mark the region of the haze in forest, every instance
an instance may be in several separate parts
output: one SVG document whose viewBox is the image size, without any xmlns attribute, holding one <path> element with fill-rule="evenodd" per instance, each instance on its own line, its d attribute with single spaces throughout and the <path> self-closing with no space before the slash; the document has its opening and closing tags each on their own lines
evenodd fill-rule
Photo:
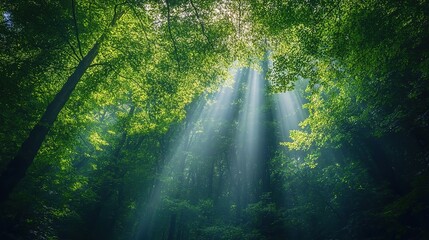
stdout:
<svg viewBox="0 0 429 240">
<path fill-rule="evenodd" d="M 39 1 L 3 1 L 0 5 L 0 239 L 158 239 L 177 240 L 198 239 L 428 239 L 429 235 L 429 6 L 428 0 L 412 1 L 289 1 L 195 0 L 131 1 L 43 0 Z"/>
</svg>

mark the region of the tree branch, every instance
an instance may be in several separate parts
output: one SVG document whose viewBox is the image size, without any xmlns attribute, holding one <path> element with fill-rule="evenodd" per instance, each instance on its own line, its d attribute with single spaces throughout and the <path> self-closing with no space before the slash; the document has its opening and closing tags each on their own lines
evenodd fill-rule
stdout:
<svg viewBox="0 0 429 240">
<path fill-rule="evenodd" d="M 117 4 L 114 7 L 114 13 L 112 19 L 108 25 L 107 24 L 106 28 L 103 33 L 96 41 L 100 43 L 103 42 L 107 35 L 109 30 L 115 26 L 117 21 L 120 19 L 125 12 L 125 10 L 122 10 L 118 11 L 118 7 L 127 3 L 128 2 L 125 2 Z"/>
<path fill-rule="evenodd" d="M 111 68 L 111 65 L 108 63 L 97 63 L 89 65 L 89 67 L 87 68 L 98 66 L 107 66 Z"/>
<path fill-rule="evenodd" d="M 125 10 L 122 10 L 118 12 L 118 7 L 122 5 L 124 5 L 130 2 L 126 1 L 124 1 L 124 2 L 116 4 L 114 8 L 114 16 L 110 24 L 110 26 L 114 26 L 115 25 L 117 20 L 125 13 Z"/>
<path fill-rule="evenodd" d="M 241 34 L 241 0 L 239 0 L 238 3 L 239 4 L 238 9 L 239 12 L 237 13 L 239 14 L 238 17 L 239 17 L 238 22 L 238 35 L 240 38 Z"/>
<path fill-rule="evenodd" d="M 83 55 L 81 47 L 81 43 L 80 43 L 78 27 L 77 22 L 76 13 L 75 0 L 72 0 L 72 11 L 74 23 L 75 29 L 75 33 L 77 41 L 79 52 L 82 59 L 83 57 Z"/>
<path fill-rule="evenodd" d="M 75 49 L 68 39 L 67 38 L 67 42 L 71 49 L 72 49 L 73 55 L 73 56 L 75 59 L 76 60 L 79 62 L 81 61 L 81 57 L 78 57 L 80 56 L 76 53 Z"/>
<path fill-rule="evenodd" d="M 151 48 L 153 43 L 149 38 L 145 28 L 145 26 L 140 16 L 137 12 L 135 8 L 133 7 L 131 7 L 131 9 L 133 12 L 135 16 L 140 24 L 144 34 L 145 38 L 147 41 L 149 45 L 149 48 Z"/>
<path fill-rule="evenodd" d="M 213 46 L 206 32 L 204 22 L 200 17 L 198 10 L 194 4 L 192 0 L 190 0 L 190 3 L 194 10 L 196 15 L 197 21 L 199 22 L 202 32 L 202 33 L 206 38 L 209 45 L 213 48 Z"/>
<path fill-rule="evenodd" d="M 171 25 L 170 23 L 171 19 L 170 12 L 170 8 L 168 0 L 166 0 L 167 12 L 167 23 L 169 35 L 173 44 L 174 52 L 175 57 L 177 62 L 179 72 L 180 70 L 181 72 L 180 63 L 180 62 L 178 54 L 178 50 L 175 39 L 174 38 L 171 29 Z"/>
</svg>

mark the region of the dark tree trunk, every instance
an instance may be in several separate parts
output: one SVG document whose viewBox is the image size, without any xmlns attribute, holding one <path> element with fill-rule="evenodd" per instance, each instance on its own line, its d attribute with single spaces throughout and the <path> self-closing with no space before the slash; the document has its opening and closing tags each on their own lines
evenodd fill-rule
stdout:
<svg viewBox="0 0 429 240">
<path fill-rule="evenodd" d="M 47 107 L 45 112 L 39 121 L 30 132 L 29 137 L 25 140 L 14 159 L 11 160 L 2 174 L 0 178 L 0 202 L 6 200 L 20 180 L 24 177 L 27 170 L 32 163 L 46 136 L 61 110 L 69 98 L 75 87 L 98 53 L 101 44 L 97 42 L 84 58 L 80 62 L 76 69 L 63 86 L 59 93 L 57 93 L 54 99 Z"/>
<path fill-rule="evenodd" d="M 0 177 L 0 202 L 7 200 L 10 194 L 19 182 L 25 175 L 27 170 L 32 163 L 56 118 L 70 97 L 78 82 L 89 67 L 97 55 L 101 44 L 107 36 L 103 33 L 85 57 L 81 60 L 73 73 L 69 77 L 67 81 L 47 107 L 39 122 L 34 126 L 30 133 L 28 138 L 24 142 L 14 158 L 10 161 Z M 119 18 L 122 16 L 123 12 L 119 13 L 116 12 L 110 24 L 110 28 L 114 26 Z"/>
<path fill-rule="evenodd" d="M 172 240 L 175 239 L 176 226 L 176 222 L 177 214 L 175 213 L 173 213 L 170 218 L 169 231 L 168 236 L 168 240 Z"/>
</svg>

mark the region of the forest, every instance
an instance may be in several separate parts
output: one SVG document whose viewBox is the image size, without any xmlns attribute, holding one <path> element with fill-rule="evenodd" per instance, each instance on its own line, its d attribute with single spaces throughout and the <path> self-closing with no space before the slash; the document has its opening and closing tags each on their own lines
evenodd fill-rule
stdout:
<svg viewBox="0 0 429 240">
<path fill-rule="evenodd" d="M 0 239 L 69 240 L 125 239 L 130 240 L 176 240 L 361 239 L 429 239 L 429 0 L 423 0 L 116 0 L 3 0 L 0 6 Z"/>
</svg>

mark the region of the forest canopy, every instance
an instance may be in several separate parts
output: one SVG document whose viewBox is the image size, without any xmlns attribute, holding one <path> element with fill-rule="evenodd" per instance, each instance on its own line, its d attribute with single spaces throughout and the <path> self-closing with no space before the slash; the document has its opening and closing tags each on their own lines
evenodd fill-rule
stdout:
<svg viewBox="0 0 429 240">
<path fill-rule="evenodd" d="M 117 0 L 63 0 L 17 1 L 8 0 L 0 2 L 0 239 L 407 239 L 429 239 L 429 17 L 428 0 L 307 1 L 255 0 L 165 0 L 161 1 Z"/>
</svg>

